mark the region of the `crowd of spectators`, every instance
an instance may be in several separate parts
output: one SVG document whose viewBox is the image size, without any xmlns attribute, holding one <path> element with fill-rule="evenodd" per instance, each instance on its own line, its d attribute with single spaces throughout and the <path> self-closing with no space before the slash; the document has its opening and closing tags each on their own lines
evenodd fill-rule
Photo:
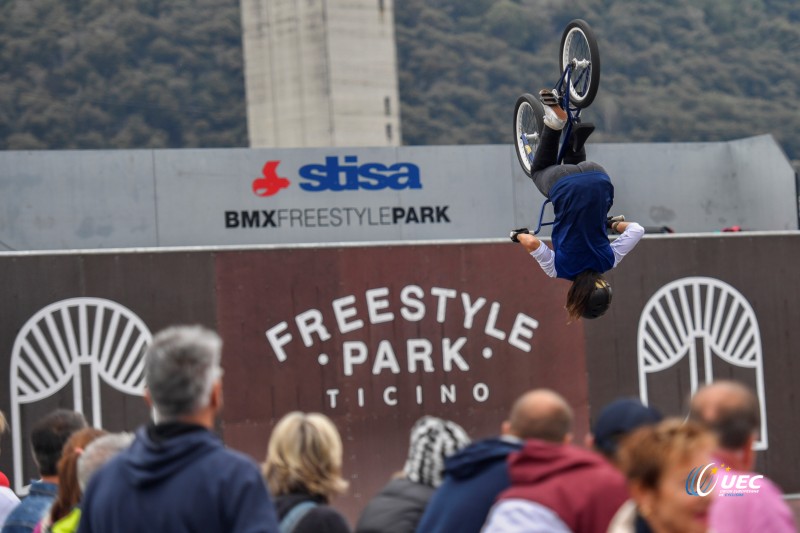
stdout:
<svg viewBox="0 0 800 533">
<path fill-rule="evenodd" d="M 21 501 L 10 488 L 7 476 L 0 472 L 0 522 L 3 533 L 187 532 L 252 533 L 540 533 L 787 533 L 797 531 L 793 516 L 776 484 L 755 473 L 754 445 L 760 425 L 758 400 L 749 388 L 735 381 L 718 381 L 697 390 L 686 418 L 663 418 L 657 410 L 632 398 L 619 398 L 600 410 L 582 447 L 573 442 L 573 410 L 565 398 L 553 390 L 537 389 L 523 393 L 511 407 L 506 420 L 497 420 L 498 435 L 473 441 L 463 427 L 452 421 L 425 415 L 410 428 L 408 456 L 402 468 L 366 503 L 354 529 L 336 506 L 336 498 L 349 489 L 343 469 L 344 443 L 334 422 L 321 413 L 288 412 L 271 431 L 263 465 L 224 446 L 213 430 L 223 402 L 222 341 L 214 332 L 196 325 L 169 328 L 156 335 L 145 356 L 146 399 L 155 420 L 132 435 L 90 428 L 81 413 L 60 409 L 43 417 L 32 428 L 29 441 L 38 472 Z M 727 498 L 714 483 L 714 475 L 758 480 L 758 490 Z M 0 412 L 0 435 L 7 430 L 6 420 Z"/>
</svg>

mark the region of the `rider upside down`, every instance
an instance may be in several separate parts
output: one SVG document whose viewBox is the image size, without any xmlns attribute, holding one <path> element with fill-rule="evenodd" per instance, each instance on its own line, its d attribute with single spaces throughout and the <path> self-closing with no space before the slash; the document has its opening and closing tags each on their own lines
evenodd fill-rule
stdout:
<svg viewBox="0 0 800 533">
<path fill-rule="evenodd" d="M 586 160 L 584 143 L 595 126 L 588 124 L 579 124 L 574 131 L 562 164 L 557 163 L 560 136 L 568 115 L 559 105 L 557 95 L 552 91 L 545 89 L 540 92 L 540 99 L 544 105 L 544 127 L 531 169 L 531 178 L 540 192 L 553 203 L 555 217 L 551 237 L 553 250 L 525 228 L 511 231 L 511 239 L 521 244 L 536 260 L 547 275 L 573 281 L 567 296 L 566 310 L 572 319 L 600 317 L 607 311 L 612 299 L 611 287 L 602 274 L 618 265 L 625 255 L 633 249 L 644 234 L 644 227 L 634 222 L 625 222 L 623 217 L 607 217 L 613 202 L 614 189 L 609 176 L 599 164 Z M 609 243 L 607 228 L 621 236 Z"/>
</svg>

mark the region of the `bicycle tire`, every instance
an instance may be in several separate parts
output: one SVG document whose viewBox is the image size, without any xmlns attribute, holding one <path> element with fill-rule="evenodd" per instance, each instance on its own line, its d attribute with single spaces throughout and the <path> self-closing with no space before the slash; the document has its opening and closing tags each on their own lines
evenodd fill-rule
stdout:
<svg viewBox="0 0 800 533">
<path fill-rule="evenodd" d="M 560 47 L 560 67 L 562 73 L 572 59 L 585 60 L 589 61 L 588 67 L 575 69 L 572 74 L 569 87 L 570 95 L 570 103 L 577 108 L 586 108 L 592 103 L 598 91 L 600 80 L 600 55 L 596 37 L 593 31 L 587 22 L 581 19 L 574 19 L 567 25 L 562 35 Z M 574 80 L 579 80 L 576 86 Z"/>
<path fill-rule="evenodd" d="M 519 163 L 526 175 L 530 176 L 532 163 L 522 139 L 522 133 L 526 134 L 531 154 L 535 154 L 544 124 L 544 113 L 542 103 L 534 96 L 526 93 L 519 97 L 516 102 L 514 111 L 513 124 L 515 143 L 515 150 Z"/>
</svg>

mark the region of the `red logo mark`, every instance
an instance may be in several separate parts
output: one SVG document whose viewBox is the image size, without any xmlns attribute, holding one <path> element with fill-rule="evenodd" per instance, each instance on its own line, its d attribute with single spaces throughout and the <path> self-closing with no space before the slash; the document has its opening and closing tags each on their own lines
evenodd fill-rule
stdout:
<svg viewBox="0 0 800 533">
<path fill-rule="evenodd" d="M 256 178 L 252 183 L 252 188 L 255 195 L 262 197 L 275 195 L 283 188 L 290 186 L 290 181 L 286 178 L 278 176 L 277 171 L 277 167 L 281 161 L 267 161 L 262 169 L 263 177 Z"/>
</svg>

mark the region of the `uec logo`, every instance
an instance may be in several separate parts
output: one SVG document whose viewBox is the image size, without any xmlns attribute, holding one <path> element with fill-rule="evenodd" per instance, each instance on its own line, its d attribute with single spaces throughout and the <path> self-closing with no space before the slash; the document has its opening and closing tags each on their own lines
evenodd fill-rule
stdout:
<svg viewBox="0 0 800 533">
<path fill-rule="evenodd" d="M 707 496 L 712 492 L 720 481 L 720 494 L 738 492 L 757 493 L 762 486 L 756 482 L 764 477 L 761 475 L 739 474 L 728 473 L 732 468 L 721 465 L 724 471 L 719 474 L 720 479 L 718 479 L 718 472 L 720 472 L 715 463 L 710 463 L 702 467 L 693 468 L 687 477 L 686 484 L 686 491 L 689 495 L 702 497 Z"/>
<path fill-rule="evenodd" d="M 710 463 L 702 467 L 696 467 L 692 469 L 687 477 L 686 484 L 686 490 L 687 494 L 695 496 L 707 496 L 715 488 L 717 481 L 714 475 L 716 472 L 715 463 Z M 704 479 L 705 473 L 712 467 L 714 471 Z"/>
</svg>

